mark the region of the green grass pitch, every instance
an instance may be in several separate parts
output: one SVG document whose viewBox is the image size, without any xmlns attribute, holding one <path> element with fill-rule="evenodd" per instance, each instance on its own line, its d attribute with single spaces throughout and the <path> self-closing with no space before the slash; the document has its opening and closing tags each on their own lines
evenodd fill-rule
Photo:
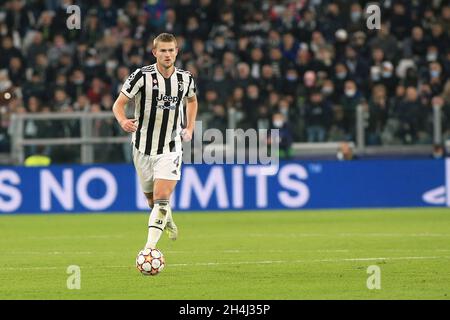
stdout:
<svg viewBox="0 0 450 320">
<path fill-rule="evenodd" d="M 52 215 L 12 215 L 0 216 L 0 299 L 236 299 L 450 299 L 450 209 L 385 209 L 381 210 L 356 210 L 233 212 L 219 212 L 173 213 L 180 231 L 180 238 L 172 243 L 164 233 L 158 246 L 165 255 L 167 264 L 166 269 L 155 277 L 142 276 L 134 266 L 136 255 L 147 239 L 147 213 Z M 78 265 L 81 271 L 81 289 L 68 290 L 68 265 Z M 366 282 L 373 274 L 368 272 L 368 267 L 374 265 L 379 267 L 381 288 L 369 290 Z"/>
</svg>

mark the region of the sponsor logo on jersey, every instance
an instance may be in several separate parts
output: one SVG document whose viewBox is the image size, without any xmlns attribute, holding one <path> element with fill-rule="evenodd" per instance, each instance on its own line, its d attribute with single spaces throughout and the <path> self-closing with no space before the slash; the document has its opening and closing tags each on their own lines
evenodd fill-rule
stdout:
<svg viewBox="0 0 450 320">
<path fill-rule="evenodd" d="M 174 110 L 176 109 L 176 105 L 172 104 L 170 105 L 157 105 L 157 108 L 165 110 L 166 109 L 170 110 Z"/>
<path fill-rule="evenodd" d="M 167 102 L 172 103 L 176 103 L 178 102 L 178 98 L 177 96 L 173 96 L 165 95 L 160 94 L 157 98 L 157 101 Z"/>
</svg>

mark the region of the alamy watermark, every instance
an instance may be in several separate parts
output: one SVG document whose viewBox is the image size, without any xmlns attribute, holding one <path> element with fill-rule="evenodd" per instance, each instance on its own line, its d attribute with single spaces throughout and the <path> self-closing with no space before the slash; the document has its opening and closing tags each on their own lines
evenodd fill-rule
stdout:
<svg viewBox="0 0 450 320">
<path fill-rule="evenodd" d="M 68 289 L 71 290 L 80 290 L 81 288 L 81 270 L 79 266 L 77 265 L 69 265 L 66 271 L 66 273 L 70 275 L 67 279 L 66 284 Z"/>
<path fill-rule="evenodd" d="M 224 132 L 215 128 L 211 128 L 204 130 L 201 120 L 196 122 L 193 138 L 189 143 L 183 143 L 183 162 L 187 164 L 246 164 L 277 165 L 279 161 L 280 137 L 280 129 L 226 129 Z"/>
<path fill-rule="evenodd" d="M 381 270 L 379 266 L 375 265 L 372 265 L 367 268 L 367 272 L 370 276 L 367 278 L 366 285 L 369 290 L 373 290 L 375 289 L 380 290 L 381 288 Z"/>
<path fill-rule="evenodd" d="M 365 9 L 366 19 L 366 25 L 369 30 L 372 30 L 377 29 L 377 30 L 381 29 L 381 9 L 378 3 L 368 3 Z"/>
<path fill-rule="evenodd" d="M 71 5 L 67 7 L 66 12 L 66 13 L 71 15 L 66 19 L 66 25 L 69 30 L 73 30 L 75 29 L 80 30 L 81 28 L 81 10 L 79 6 L 77 5 Z"/>
</svg>

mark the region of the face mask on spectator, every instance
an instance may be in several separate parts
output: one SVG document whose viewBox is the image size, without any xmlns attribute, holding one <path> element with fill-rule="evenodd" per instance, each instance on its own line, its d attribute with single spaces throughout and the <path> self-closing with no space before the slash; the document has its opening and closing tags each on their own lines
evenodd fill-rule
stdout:
<svg viewBox="0 0 450 320">
<path fill-rule="evenodd" d="M 390 78 L 392 76 L 392 72 L 390 71 L 386 71 L 382 72 L 382 77 L 385 78 Z"/>
<path fill-rule="evenodd" d="M 342 79 L 341 80 L 346 78 L 347 74 L 346 72 L 339 72 L 341 73 L 337 73 L 336 75 L 338 79 Z"/>
<path fill-rule="evenodd" d="M 117 68 L 118 63 L 116 62 L 118 61 L 112 60 L 108 60 L 106 63 L 106 68 L 108 69 L 112 69 L 110 70 Z"/>
<path fill-rule="evenodd" d="M 11 87 L 12 86 L 12 82 L 9 80 L 0 80 L 0 91 L 4 91 Z"/>
<path fill-rule="evenodd" d="M 282 120 L 274 120 L 273 123 L 274 127 L 278 128 L 282 128 L 284 124 L 284 121 Z"/>
<path fill-rule="evenodd" d="M 95 59 L 89 59 L 87 60 L 86 61 L 86 66 L 91 67 L 95 66 L 97 63 Z"/>
<path fill-rule="evenodd" d="M 322 93 L 326 95 L 328 95 L 332 94 L 334 90 L 333 87 L 323 87 L 322 89 Z"/>
<path fill-rule="evenodd" d="M 354 22 L 356 22 L 360 20 L 361 16 L 361 12 L 357 12 L 359 11 L 355 12 L 352 12 L 351 15 L 351 20 Z"/>
<path fill-rule="evenodd" d="M 378 72 L 373 72 L 372 71 L 371 76 L 372 81 L 379 81 L 380 79 L 380 73 Z"/>
<path fill-rule="evenodd" d="M 431 53 L 427 54 L 426 58 L 428 62 L 432 62 L 437 60 L 438 55 L 435 53 Z"/>
<path fill-rule="evenodd" d="M 345 95 L 350 98 L 355 96 L 356 92 L 356 90 L 352 89 L 349 89 L 345 90 Z"/>
<path fill-rule="evenodd" d="M 436 70 L 432 70 L 430 71 L 430 75 L 432 78 L 436 78 L 440 76 L 440 71 Z"/>
<path fill-rule="evenodd" d="M 297 76 L 294 74 L 287 74 L 286 78 L 287 80 L 292 82 L 297 80 Z"/>
<path fill-rule="evenodd" d="M 281 105 L 279 108 L 280 113 L 284 115 L 287 119 L 289 115 L 289 113 L 288 115 L 289 111 L 289 107 L 287 106 Z"/>
</svg>

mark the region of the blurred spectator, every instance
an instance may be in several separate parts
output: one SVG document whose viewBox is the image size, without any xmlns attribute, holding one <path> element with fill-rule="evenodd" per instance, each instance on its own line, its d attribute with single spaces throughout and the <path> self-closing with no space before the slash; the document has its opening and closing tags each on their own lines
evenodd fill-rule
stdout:
<svg viewBox="0 0 450 320">
<path fill-rule="evenodd" d="M 240 63 L 239 62 L 236 68 L 237 68 L 237 74 L 233 81 L 235 86 L 246 88 L 247 87 L 251 84 L 253 83 L 253 81 L 250 77 L 250 68 L 248 64 L 243 62 Z"/>
<path fill-rule="evenodd" d="M 48 98 L 48 89 L 44 80 L 41 74 L 40 74 L 36 71 L 34 71 L 32 75 L 30 80 L 25 82 L 23 85 L 22 92 L 24 100 L 27 101 L 31 96 L 35 96 L 42 100 L 44 100 Z"/>
<path fill-rule="evenodd" d="M 283 58 L 281 50 L 278 48 L 271 48 L 269 53 L 270 57 L 270 63 L 276 76 L 276 77 L 281 78 L 283 75 L 284 69 L 283 62 Z"/>
<path fill-rule="evenodd" d="M 411 86 L 411 87 L 406 88 L 405 98 L 398 106 L 396 111 L 400 121 L 401 122 L 400 135 L 403 139 L 405 143 L 410 144 L 416 142 L 418 138 L 418 131 L 422 128 L 423 124 L 422 111 L 422 107 L 418 98 L 418 94 L 416 88 Z"/>
<path fill-rule="evenodd" d="M 247 124 L 250 128 L 257 128 L 258 114 L 256 108 L 258 108 L 262 102 L 262 97 L 261 99 L 260 91 L 258 86 L 254 84 L 250 84 L 247 88 L 244 99 L 244 107 L 245 117 Z"/>
<path fill-rule="evenodd" d="M 449 140 L 450 138 L 450 103 L 443 98 L 445 97 L 439 96 L 434 96 L 431 100 L 431 107 L 434 109 L 439 109 L 441 112 L 441 124 L 443 132 L 443 140 Z"/>
<path fill-rule="evenodd" d="M 100 0 L 100 4 L 98 12 L 98 18 L 99 18 L 102 25 L 106 28 L 110 28 L 115 26 L 117 21 L 117 15 L 118 17 L 117 9 L 113 6 L 112 1 L 113 0 Z"/>
<path fill-rule="evenodd" d="M 387 122 L 390 115 L 391 110 L 388 98 L 386 86 L 379 84 L 373 88 L 371 97 L 368 104 L 368 109 L 369 115 L 368 126 L 367 145 L 380 145 L 382 142 L 382 135 L 385 131 Z"/>
<path fill-rule="evenodd" d="M 91 103 L 100 103 L 102 95 L 105 91 L 105 84 L 100 78 L 96 77 L 92 79 L 91 84 L 87 91 L 87 95 Z"/>
<path fill-rule="evenodd" d="M 319 91 L 315 91 L 310 94 L 309 102 L 306 107 L 305 117 L 307 136 L 307 142 L 324 142 L 327 137 L 327 128 L 329 127 L 331 119 L 331 109 L 326 100 L 323 99 L 323 94 Z"/>
<path fill-rule="evenodd" d="M 13 30 L 17 30 L 22 38 L 24 37 L 32 23 L 32 15 L 28 9 L 25 1 L 14 0 L 16 1 L 10 1 L 9 6 L 7 11 L 6 9 L 6 24 Z"/>
<path fill-rule="evenodd" d="M 319 22 L 318 27 L 323 34 L 326 40 L 331 41 L 333 40 L 335 30 L 341 29 L 345 27 L 345 18 L 341 13 L 339 5 L 335 2 L 330 2 L 327 6 L 323 15 L 319 18 Z"/>
<path fill-rule="evenodd" d="M 11 37 L 7 35 L 1 41 L 2 45 L 1 49 L 2 53 L 0 56 L 0 69 L 2 69 L 7 68 L 10 63 L 11 58 L 16 57 L 17 57 L 21 58 L 22 56 L 21 51 L 13 46 L 13 42 Z"/>
<path fill-rule="evenodd" d="M 4 19 L 0 24 L 0 141 L 8 141 L 5 131 L 14 112 L 76 111 L 109 110 L 124 81 L 136 68 L 153 63 L 152 40 L 160 31 L 172 32 L 178 37 L 180 49 L 176 67 L 190 71 L 196 79 L 199 90 L 199 113 L 213 125 L 221 126 L 233 111 L 238 128 L 270 126 L 273 114 L 281 113 L 295 141 L 346 141 L 354 138 L 356 105 L 363 104 L 369 115 L 366 138 L 368 144 L 429 143 L 431 138 L 431 118 L 433 104 L 442 104 L 444 135 L 450 136 L 449 114 L 450 96 L 450 54 L 449 41 L 450 7 L 446 1 L 387 1 L 383 6 L 383 17 L 380 30 L 368 30 L 365 23 L 364 7 L 368 1 L 246 1 L 228 0 L 221 2 L 206 0 L 163 1 L 103 0 L 96 2 L 81 1 L 83 17 L 81 30 L 70 32 L 65 28 L 66 6 L 74 1 L 29 1 L 9 0 L 0 3 Z M 33 124 L 26 130 L 38 136 L 43 132 L 65 135 L 77 131 L 64 122 L 50 124 L 43 121 L 39 126 L 46 129 L 33 130 Z M 53 147 L 51 152 L 58 152 L 55 162 L 69 159 Z M 80 155 L 68 150 L 76 159 Z"/>
<path fill-rule="evenodd" d="M 261 78 L 259 82 L 261 87 L 263 96 L 266 97 L 272 92 L 281 92 L 282 84 L 282 83 L 279 78 L 275 75 L 273 68 L 270 64 L 264 64 L 262 67 L 261 74 Z"/>
<path fill-rule="evenodd" d="M 365 87 L 365 82 L 367 81 L 368 73 L 368 63 L 358 56 L 358 54 L 354 47 L 348 45 L 345 50 L 345 57 L 343 61 L 347 68 L 349 77 Z"/>
<path fill-rule="evenodd" d="M 213 128 L 218 129 L 225 137 L 225 133 L 227 128 L 227 118 L 226 111 L 223 105 L 221 104 L 217 104 L 212 107 L 212 117 L 209 119 L 208 124 L 208 128 Z"/>
<path fill-rule="evenodd" d="M 388 22 L 382 22 L 381 27 L 378 31 L 376 36 L 369 42 L 369 46 L 373 49 L 373 48 L 378 47 L 382 48 L 383 52 L 384 52 L 387 59 L 392 60 L 396 59 L 398 49 L 397 43 L 398 43 L 397 39 L 390 31 L 390 26 Z"/>
<path fill-rule="evenodd" d="M 282 83 L 282 93 L 286 94 L 287 95 L 297 95 L 298 93 L 299 86 L 298 81 L 299 76 L 297 70 L 293 67 L 291 67 L 286 70 L 285 76 Z"/>
<path fill-rule="evenodd" d="M 419 26 L 415 26 L 411 31 L 411 36 L 405 40 L 403 51 L 403 55 L 406 57 L 413 57 L 417 59 L 424 56 L 426 53 L 426 49 L 429 43 L 428 39 L 424 34 L 423 29 Z"/>
<path fill-rule="evenodd" d="M 348 133 L 354 140 L 355 126 L 355 115 L 357 106 L 361 103 L 363 98 L 361 94 L 356 85 L 355 81 L 351 80 L 346 80 L 344 88 L 344 95 L 339 102 L 343 109 L 344 115 L 344 128 L 346 133 Z"/>
<path fill-rule="evenodd" d="M 232 83 L 231 79 L 227 78 L 224 71 L 223 67 L 219 65 L 217 65 L 214 69 L 214 73 L 210 82 L 205 85 L 205 89 L 208 90 L 214 90 L 218 94 L 220 102 L 225 102 L 228 96 L 230 95 L 232 87 Z"/>
<path fill-rule="evenodd" d="M 20 84 L 24 83 L 25 79 L 25 67 L 22 62 L 21 58 L 17 57 L 18 56 L 14 56 L 10 58 L 8 68 L 8 72 L 9 78 L 14 86 L 20 86 Z"/>
<path fill-rule="evenodd" d="M 391 31 L 394 36 L 399 40 L 403 40 L 407 34 L 408 34 L 412 27 L 411 12 L 408 13 L 406 8 L 404 4 L 399 2 L 393 4 L 393 12 L 390 18 L 391 24 Z"/>
<path fill-rule="evenodd" d="M 84 73 L 81 69 L 74 69 L 71 75 L 70 76 L 68 89 L 68 93 L 73 101 L 74 101 L 81 95 L 87 94 L 86 93 L 88 88 L 87 85 Z"/>
<path fill-rule="evenodd" d="M 95 9 L 91 9 L 88 13 L 84 27 L 82 29 L 81 41 L 86 43 L 90 47 L 96 46 L 94 45 L 99 42 L 101 38 L 104 31 L 102 27 L 101 22 L 99 19 L 98 11 Z"/>
<path fill-rule="evenodd" d="M 279 155 L 280 159 L 288 159 L 292 157 L 292 150 L 291 148 L 293 140 L 293 137 L 291 129 L 287 121 L 287 118 L 281 113 L 274 113 L 272 117 L 271 125 L 271 129 L 275 129 L 278 130 Z"/>
<path fill-rule="evenodd" d="M 343 161 L 353 160 L 356 158 L 351 147 L 349 143 L 345 142 L 341 142 L 343 143 L 340 143 L 339 148 L 337 152 L 337 159 Z"/>
<path fill-rule="evenodd" d="M 441 144 L 435 144 L 433 145 L 432 158 L 437 159 L 441 159 L 445 157 L 446 156 L 445 147 Z"/>
<path fill-rule="evenodd" d="M 324 99 L 325 99 L 329 102 L 327 103 L 333 104 L 333 105 L 338 103 L 338 94 L 337 94 L 335 89 L 335 85 L 333 81 L 329 79 L 327 79 L 323 82 L 321 91 L 323 95 Z"/>
<path fill-rule="evenodd" d="M 281 50 L 284 58 L 291 62 L 295 62 L 296 56 L 297 58 L 297 53 L 299 49 L 299 45 L 292 33 L 287 33 L 283 35 L 282 39 Z"/>
<path fill-rule="evenodd" d="M 27 55 L 26 53 L 27 60 L 30 65 L 35 65 L 36 63 L 36 57 L 40 54 L 46 55 L 48 48 L 48 46 L 43 37 L 42 32 L 36 31 L 33 35 L 33 39 L 31 44 L 29 46 L 26 51 Z"/>
</svg>

